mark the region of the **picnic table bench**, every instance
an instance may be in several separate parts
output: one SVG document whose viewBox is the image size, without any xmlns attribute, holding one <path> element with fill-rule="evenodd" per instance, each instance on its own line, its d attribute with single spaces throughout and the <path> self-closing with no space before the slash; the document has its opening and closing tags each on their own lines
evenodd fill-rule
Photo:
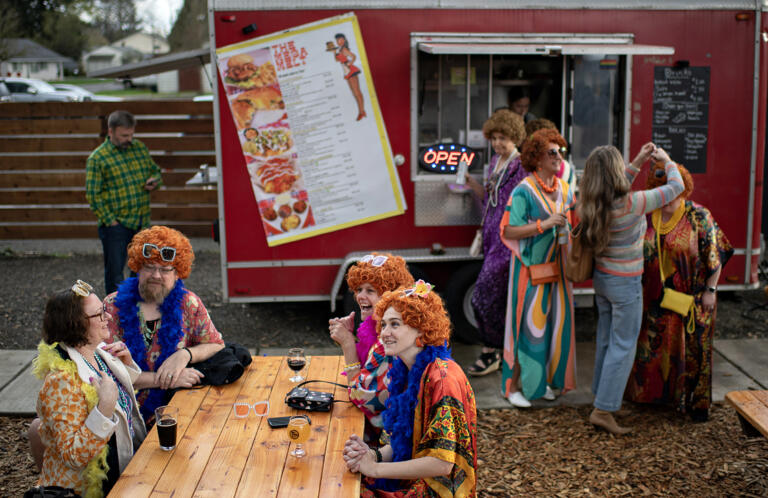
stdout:
<svg viewBox="0 0 768 498">
<path fill-rule="evenodd" d="M 296 385 L 288 380 L 293 373 L 289 370 L 285 356 L 256 357 L 239 380 L 229 385 L 178 391 L 169 404 L 179 407 L 176 449 L 169 451 L 160 450 L 156 426 L 151 430 L 110 493 L 110 497 L 172 496 L 176 497 L 201 496 L 230 497 L 309 496 L 358 497 L 360 493 L 360 475 L 349 472 L 342 457 L 344 443 L 352 433 L 363 435 L 364 417 L 362 412 L 350 403 L 334 403 L 331 412 L 300 412 L 287 406 L 284 401 L 285 395 Z M 267 417 L 307 414 L 311 417 L 311 437 L 304 445 L 308 456 L 298 459 L 288 455 L 290 446 L 285 429 L 272 429 L 268 426 Z M 344 365 L 343 356 L 316 356 L 309 359 L 304 375 L 307 379 L 333 381 L 346 384 L 346 378 L 340 375 Z M 251 413 L 245 418 L 235 418 L 232 405 L 238 401 L 253 403 L 267 399 L 270 404 L 269 414 L 261 418 Z M 347 389 L 340 387 L 314 389 L 334 392 L 335 400 L 348 400 Z"/>
<path fill-rule="evenodd" d="M 761 434 L 768 438 L 768 390 L 744 390 L 742 391 L 731 391 L 726 394 L 726 399 L 736 410 L 743 429 L 745 434 L 750 437 L 756 437 Z"/>
</svg>

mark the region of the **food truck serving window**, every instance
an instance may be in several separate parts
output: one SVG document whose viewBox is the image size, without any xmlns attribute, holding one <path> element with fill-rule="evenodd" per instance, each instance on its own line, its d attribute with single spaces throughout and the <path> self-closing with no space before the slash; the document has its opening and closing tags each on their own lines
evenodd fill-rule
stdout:
<svg viewBox="0 0 768 498">
<path fill-rule="evenodd" d="M 611 143 L 622 149 L 626 140 L 627 79 L 631 68 L 631 54 L 672 54 L 673 48 L 633 44 L 633 35 L 545 34 L 441 34 L 412 34 L 411 43 L 414 72 L 412 76 L 412 152 L 432 144 L 449 143 L 465 144 L 479 152 L 480 158 L 469 172 L 480 176 L 492 152 L 482 133 L 482 125 L 495 110 L 509 107 L 518 96 L 529 97 L 530 105 L 526 120 L 536 117 L 546 118 L 554 122 L 570 145 L 570 159 L 580 170 L 589 151 L 597 145 Z M 414 166 L 412 170 L 413 181 L 438 180 L 437 176 Z"/>
</svg>

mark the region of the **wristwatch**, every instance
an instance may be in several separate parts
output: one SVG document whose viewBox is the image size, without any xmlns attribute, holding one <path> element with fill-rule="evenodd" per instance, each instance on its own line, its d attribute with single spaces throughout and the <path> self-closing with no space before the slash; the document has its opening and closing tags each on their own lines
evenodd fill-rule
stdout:
<svg viewBox="0 0 768 498">
<path fill-rule="evenodd" d="M 717 287 L 715 286 L 709 286 L 705 289 L 708 291 L 713 294 L 716 293 L 717 289 Z"/>
</svg>

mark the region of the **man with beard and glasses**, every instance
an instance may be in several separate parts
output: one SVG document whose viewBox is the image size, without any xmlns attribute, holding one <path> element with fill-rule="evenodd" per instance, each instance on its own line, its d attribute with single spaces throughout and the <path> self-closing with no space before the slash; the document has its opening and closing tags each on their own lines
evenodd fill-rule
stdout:
<svg viewBox="0 0 768 498">
<path fill-rule="evenodd" d="M 167 403 L 171 395 L 169 389 L 188 388 L 200 383 L 203 373 L 187 365 L 206 360 L 225 347 L 224 341 L 212 322 L 202 301 L 197 295 L 184 287 L 183 280 L 189 276 L 194 258 L 194 254 L 189 240 L 180 231 L 164 226 L 155 226 L 136 233 L 128 247 L 128 267 L 138 275 L 122 282 L 117 291 L 104 298 L 105 309 L 108 313 L 109 342 L 123 341 L 143 373 L 133 382 L 142 413 L 147 422 L 151 422 L 156 407 Z"/>
<path fill-rule="evenodd" d="M 86 197 L 99 223 L 98 232 L 103 248 L 105 271 L 105 288 L 107 294 L 114 292 L 123 278 L 123 271 L 126 261 L 126 248 L 137 231 L 148 226 L 150 217 L 150 193 L 162 184 L 161 170 L 151 157 L 148 149 L 142 142 L 133 139 L 135 128 L 135 117 L 127 111 L 117 110 L 108 116 L 108 135 L 104 142 L 88 156 L 86 168 Z"/>
</svg>

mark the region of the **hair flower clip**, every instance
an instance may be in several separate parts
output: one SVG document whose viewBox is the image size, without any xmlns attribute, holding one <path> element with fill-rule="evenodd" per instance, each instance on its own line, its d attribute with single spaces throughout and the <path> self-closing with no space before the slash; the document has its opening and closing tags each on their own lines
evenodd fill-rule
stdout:
<svg viewBox="0 0 768 498">
<path fill-rule="evenodd" d="M 434 286 L 432 284 L 428 283 L 421 279 L 416 281 L 414 287 L 405 290 L 403 294 L 407 297 L 413 295 L 420 297 L 424 297 L 430 293 Z"/>
</svg>

